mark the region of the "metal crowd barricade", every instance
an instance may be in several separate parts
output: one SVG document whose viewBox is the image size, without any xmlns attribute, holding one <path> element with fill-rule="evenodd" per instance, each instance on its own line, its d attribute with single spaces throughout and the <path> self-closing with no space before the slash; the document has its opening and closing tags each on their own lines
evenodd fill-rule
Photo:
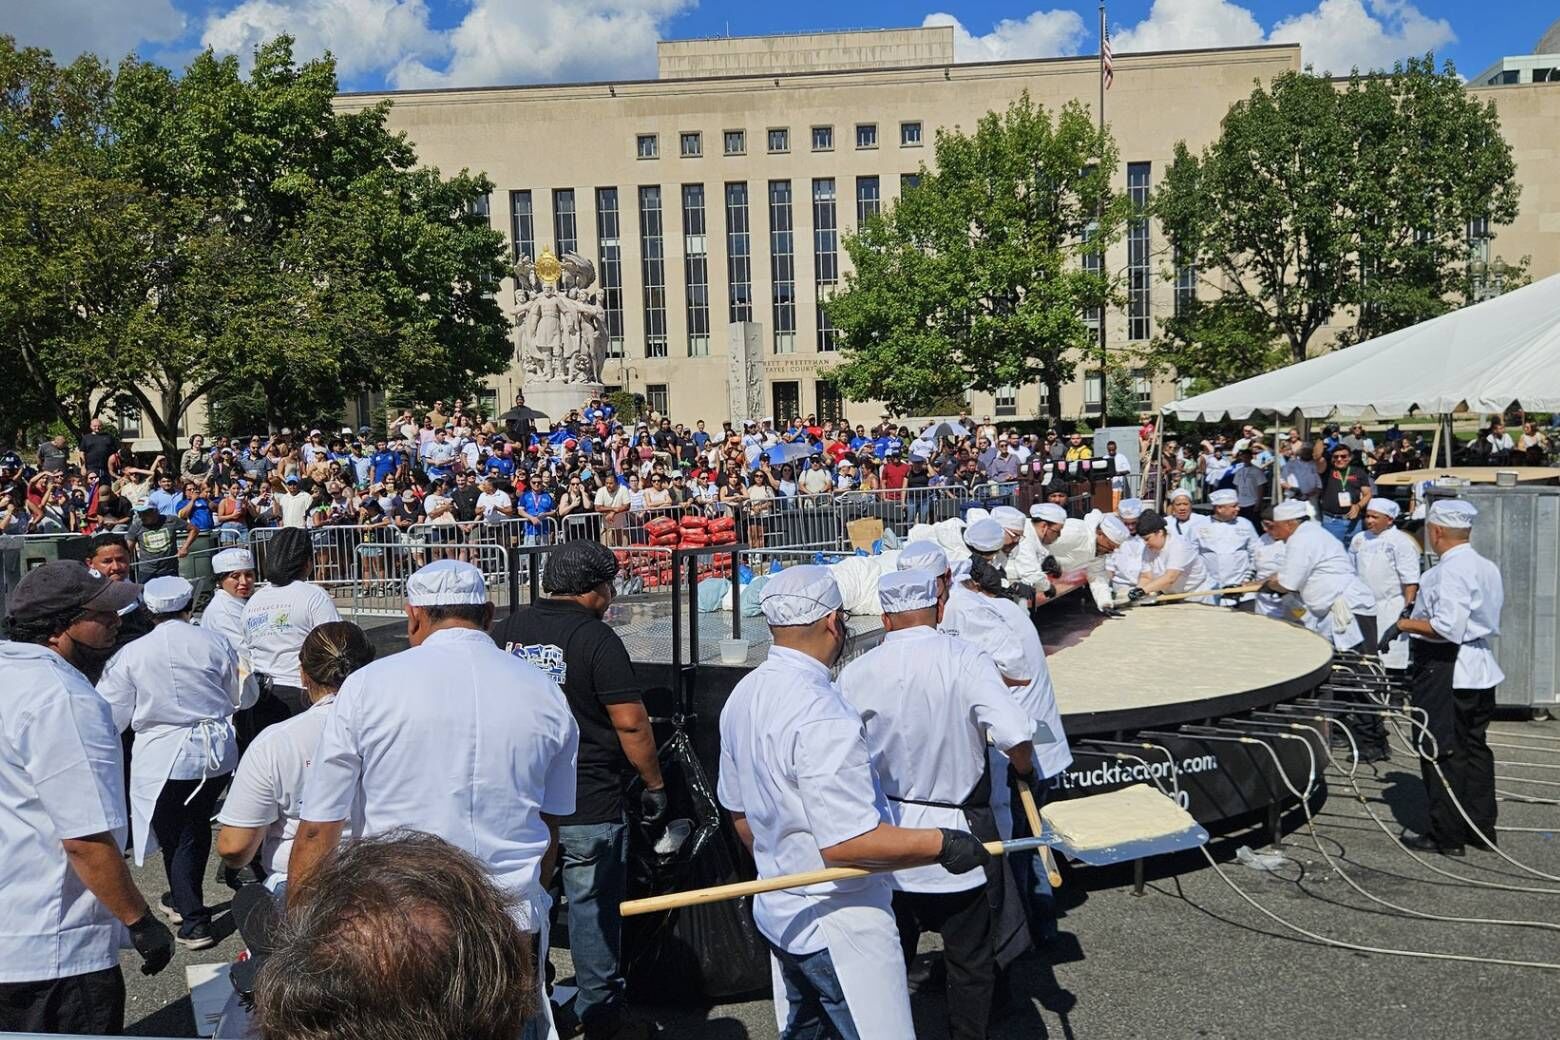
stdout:
<svg viewBox="0 0 1560 1040">
<path fill-rule="evenodd" d="M 1016 484 L 979 484 L 973 492 L 960 485 L 943 485 L 915 488 L 861 490 L 779 498 L 756 507 L 752 502 L 745 509 L 737 527 L 752 549 L 811 549 L 819 551 L 844 551 L 850 547 L 849 527 L 855 520 L 875 518 L 902 540 L 917 523 L 930 524 L 961 516 L 971 507 L 978 506 L 988 509 L 1015 501 Z"/>
</svg>

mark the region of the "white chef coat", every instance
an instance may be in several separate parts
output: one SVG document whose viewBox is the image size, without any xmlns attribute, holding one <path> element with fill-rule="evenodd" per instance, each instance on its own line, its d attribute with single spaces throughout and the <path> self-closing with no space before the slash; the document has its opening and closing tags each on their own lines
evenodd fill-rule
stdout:
<svg viewBox="0 0 1560 1040">
<path fill-rule="evenodd" d="M 1050 581 L 1042 568 L 1044 560 L 1051 555 L 1049 550 L 1042 542 L 1033 523 L 1027 523 L 1020 541 L 1012 550 L 1004 566 L 1004 573 L 1009 582 L 1022 582 L 1032 585 L 1038 593 L 1050 589 Z"/>
<path fill-rule="evenodd" d="M 1173 515 L 1166 513 L 1165 518 L 1169 530 L 1183 537 L 1190 538 L 1201 528 L 1210 523 L 1211 519 L 1207 515 L 1193 512 L 1184 522 Z"/>
<path fill-rule="evenodd" d="M 1266 589 L 1256 594 L 1255 612 L 1260 615 L 1299 623 L 1306 610 L 1300 598 L 1292 593 L 1279 593 Z M 1263 581 L 1279 572 L 1286 557 L 1285 543 L 1273 539 L 1271 535 L 1264 533 L 1259 539 L 1254 555 L 1255 574 L 1254 580 Z"/>
<path fill-rule="evenodd" d="M 888 800 L 891 822 L 903 827 L 969 829 L 963 810 L 917 803 L 938 801 L 952 807 L 966 801 L 988 767 L 987 733 L 1000 752 L 1032 738 L 1033 722 L 1008 691 L 992 659 L 974 645 L 925 625 L 886 633 L 881 644 L 849 663 L 839 676 L 839 688 L 845 700 L 862 716 L 874 771 Z M 938 864 L 895 871 L 889 878 L 896 889 L 914 892 L 958 892 L 978 887 L 987 881 L 980 870 L 955 876 Z M 991 784 L 1006 784 L 1005 771 L 992 773 Z"/>
<path fill-rule="evenodd" d="M 1009 692 L 1032 719 L 1048 727 L 1055 742 L 1036 742 L 1035 753 L 1037 767 L 1047 779 L 1061 774 L 1072 762 L 1042 644 L 1034 624 L 1022 607 L 1008 599 L 984 595 L 960 584 L 952 587 L 940 628 L 981 649 L 991 657 L 1005 678 L 1027 681 L 1024 687 L 1008 687 Z"/>
<path fill-rule="evenodd" d="M 578 727 L 558 686 L 533 665 L 500 650 L 485 632 L 462 627 L 435 630 L 418 646 L 378 660 L 351 674 L 327 709 L 324 730 L 305 783 L 301 820 L 323 822 L 349 820 L 361 786 L 363 836 L 374 836 L 402 827 L 436 834 L 477 857 L 498 886 L 519 900 L 515 919 L 526 932 L 539 932 L 550 902 L 539 883 L 541 861 L 549 845 L 549 831 L 541 815 L 566 816 L 574 812 Z"/>
<path fill-rule="evenodd" d="M 841 697 L 823 664 L 795 650 L 772 645 L 766 660 L 738 683 L 720 714 L 721 755 L 717 791 L 720 802 L 731 812 L 744 814 L 753 837 L 753 852 L 759 878 L 825 868 L 821 850 L 869 832 L 891 816 L 871 763 L 862 717 Z M 787 952 L 801 954 L 827 949 L 862 1040 L 898 1040 L 915 1035 L 888 877 L 880 874 L 757 895 L 753 907 L 755 923 L 770 941 Z M 771 958 L 777 1025 L 784 1030 L 789 1003 L 776 959 Z"/>
<path fill-rule="evenodd" d="M 1215 588 L 1212 578 L 1197 548 L 1188 540 L 1167 531 L 1163 548 L 1157 551 L 1145 545 L 1143 560 L 1143 569 L 1151 579 L 1161 577 L 1172 571 L 1180 571 L 1179 578 L 1163 593 L 1182 593 Z"/>
<path fill-rule="evenodd" d="M 125 645 L 109 661 L 98 683 L 98 692 L 110 706 L 115 724 L 121 731 L 128 725 L 135 733 L 131 757 L 130 792 L 135 861 L 139 866 L 158 845 L 150 821 L 166 780 L 214 780 L 232 772 L 237 762 L 236 738 L 230 718 L 236 709 L 233 693 L 237 687 L 238 654 L 223 636 L 178 619 L 159 622 L 149 633 Z"/>
<path fill-rule="evenodd" d="M 240 709 L 252 707 L 258 698 L 258 690 L 252 671 L 252 665 L 244 648 L 243 637 L 243 612 L 248 602 L 233 595 L 218 587 L 199 619 L 199 624 L 202 628 L 219 634 L 226 638 L 239 654 L 239 688 L 235 695 L 235 702 Z"/>
<path fill-rule="evenodd" d="M 1302 625 L 1330 639 L 1337 649 L 1350 649 L 1362 642 L 1363 634 L 1352 615 L 1375 615 L 1375 601 L 1369 590 L 1358 578 L 1342 545 L 1317 522 L 1303 520 L 1286 542 L 1285 558 L 1276 578 L 1283 587 L 1298 594 L 1306 610 Z"/>
<path fill-rule="evenodd" d="M 1101 514 L 1096 512 L 1085 518 L 1068 518 L 1057 537 L 1047 548 L 1051 556 L 1055 558 L 1063 574 L 1086 568 L 1095 557 L 1095 534 Z"/>
<path fill-rule="evenodd" d="M 1419 547 L 1407 533 L 1395 527 L 1390 527 L 1378 535 L 1364 529 L 1351 538 L 1349 550 L 1359 576 L 1375 597 L 1378 627 L 1382 632 L 1400 616 L 1405 604 L 1404 585 L 1418 585 L 1421 572 Z M 1405 669 L 1409 666 L 1408 637 L 1403 636 L 1393 641 L 1386 653 L 1381 655 L 1382 664 L 1388 668 Z"/>
<path fill-rule="evenodd" d="M 328 695 L 299 715 L 264 728 L 249 745 L 234 774 L 217 821 L 223 825 L 250 828 L 265 828 L 260 849 L 261 862 L 268 872 L 266 886 L 274 892 L 286 878 L 290 853 L 300 823 L 303 790 L 307 773 L 326 723 L 327 707 L 336 697 Z M 342 835 L 349 838 L 361 829 L 361 798 L 356 799 Z"/>
<path fill-rule="evenodd" d="M 1129 589 L 1136 585 L 1144 567 L 1144 554 L 1146 547 L 1142 539 L 1134 534 L 1106 558 L 1105 567 L 1112 589 Z"/>
<path fill-rule="evenodd" d="M 1453 682 L 1454 689 L 1481 690 L 1498 686 L 1505 677 L 1489 645 L 1489 636 L 1499 635 L 1499 620 L 1504 598 L 1503 580 L 1497 567 L 1465 543 L 1453 547 L 1441 556 L 1438 563 L 1423 573 L 1412 617 L 1429 620 L 1436 632 L 1449 642 L 1459 644 Z"/>
<path fill-rule="evenodd" d="M 73 666 L 44 646 L 0 640 L 0 812 L 0 868 L 5 872 L 0 903 L 0 983 L 58 979 L 114 967 L 119 963 L 118 949 L 129 944 L 125 929 L 80 880 L 68 863 L 62 841 L 110 832 L 122 846 L 126 825 L 121 743 L 108 704 Z"/>
<path fill-rule="evenodd" d="M 317 625 L 340 620 L 340 616 L 329 594 L 315 584 L 304 581 L 294 581 L 285 586 L 266 584 L 259 587 L 247 602 L 243 615 L 244 633 L 242 652 L 246 653 L 256 674 L 266 676 L 279 685 L 302 688 L 298 656 L 304 640 Z"/>
<path fill-rule="evenodd" d="M 1244 517 L 1237 517 L 1231 522 L 1211 520 L 1199 526 L 1192 542 L 1201 554 L 1215 588 L 1228 588 L 1247 583 L 1255 572 L 1255 554 L 1258 543 L 1258 533 Z"/>
</svg>

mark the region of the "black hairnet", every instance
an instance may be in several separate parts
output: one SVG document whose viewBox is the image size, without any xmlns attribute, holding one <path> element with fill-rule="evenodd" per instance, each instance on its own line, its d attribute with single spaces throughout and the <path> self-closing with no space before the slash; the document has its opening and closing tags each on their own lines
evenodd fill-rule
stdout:
<svg viewBox="0 0 1560 1040">
<path fill-rule="evenodd" d="M 589 592 L 604 583 L 610 583 L 618 573 L 618 562 L 612 550 L 598 542 L 587 540 L 566 542 L 548 556 L 542 581 L 544 590 L 549 594 L 566 595 L 581 595 Z"/>
<path fill-rule="evenodd" d="M 310 534 L 301 528 L 282 528 L 266 543 L 265 576 L 274 585 L 283 586 L 304 578 L 312 562 L 313 547 Z"/>
</svg>

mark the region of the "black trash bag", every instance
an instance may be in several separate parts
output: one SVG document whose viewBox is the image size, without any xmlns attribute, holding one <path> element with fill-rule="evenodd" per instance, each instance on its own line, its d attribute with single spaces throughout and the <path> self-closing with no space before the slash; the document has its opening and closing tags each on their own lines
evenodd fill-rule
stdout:
<svg viewBox="0 0 1560 1040">
<path fill-rule="evenodd" d="M 750 897 L 623 919 L 622 943 L 624 970 L 632 999 L 648 1003 L 704 1002 L 726 1000 L 770 989 L 769 947 L 753 922 Z M 670 809 L 664 821 L 650 829 L 637 822 L 630 828 L 628 897 L 637 898 L 752 879 L 753 873 L 748 856 L 716 800 L 714 788 L 696 755 L 691 737 L 680 720 L 659 755 L 670 798 Z M 673 821 L 691 821 L 692 831 L 674 852 L 658 855 L 654 846 Z M 630 806 L 637 810 L 637 799 L 630 798 Z"/>
</svg>

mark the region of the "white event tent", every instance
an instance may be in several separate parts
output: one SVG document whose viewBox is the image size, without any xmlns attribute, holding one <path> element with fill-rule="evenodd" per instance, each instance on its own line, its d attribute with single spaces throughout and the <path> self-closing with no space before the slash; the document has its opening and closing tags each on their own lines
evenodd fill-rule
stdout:
<svg viewBox="0 0 1560 1040">
<path fill-rule="evenodd" d="M 1560 411 L 1560 274 L 1496 297 L 1365 342 L 1165 405 L 1162 411 L 1185 420 L 1219 421 L 1271 414 L 1314 420 L 1403 416 L 1415 412 L 1446 417 L 1458 412 L 1499 413 L 1514 405 L 1530 411 Z"/>
</svg>

